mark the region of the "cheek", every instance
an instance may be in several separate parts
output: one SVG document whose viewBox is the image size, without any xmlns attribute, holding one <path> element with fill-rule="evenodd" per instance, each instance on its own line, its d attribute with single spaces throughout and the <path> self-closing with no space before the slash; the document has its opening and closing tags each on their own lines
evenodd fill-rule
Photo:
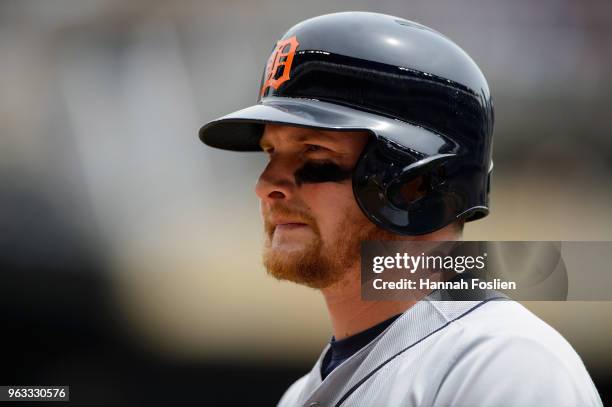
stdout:
<svg viewBox="0 0 612 407">
<path fill-rule="evenodd" d="M 355 224 L 361 224 L 366 219 L 359 208 L 355 200 L 350 182 L 344 183 L 327 183 L 303 185 L 304 201 L 308 206 L 310 211 L 315 218 L 321 234 L 324 241 L 333 240 L 340 234 L 346 232 L 338 229 L 347 218 L 354 220 Z"/>
</svg>

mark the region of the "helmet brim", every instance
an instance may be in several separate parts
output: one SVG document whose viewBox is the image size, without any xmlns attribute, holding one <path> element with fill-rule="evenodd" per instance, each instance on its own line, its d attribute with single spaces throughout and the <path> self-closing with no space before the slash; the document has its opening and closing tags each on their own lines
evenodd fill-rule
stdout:
<svg viewBox="0 0 612 407">
<path fill-rule="evenodd" d="M 206 124 L 199 130 L 199 137 L 207 145 L 220 149 L 236 151 L 261 151 L 259 143 L 265 124 L 276 124 L 336 131 L 368 131 L 376 136 L 391 140 L 426 155 L 437 154 L 441 147 L 449 143 L 449 139 L 422 127 L 349 107 L 317 100 L 280 97 L 267 97 L 260 103 L 227 115 Z"/>
</svg>

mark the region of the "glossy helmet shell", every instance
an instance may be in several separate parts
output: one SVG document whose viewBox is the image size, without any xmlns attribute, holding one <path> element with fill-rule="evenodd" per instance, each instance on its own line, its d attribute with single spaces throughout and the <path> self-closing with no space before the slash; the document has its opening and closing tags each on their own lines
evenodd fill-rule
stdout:
<svg viewBox="0 0 612 407">
<path fill-rule="evenodd" d="M 274 47 L 265 68 L 257 104 L 208 123 L 200 131 L 200 139 L 209 146 L 238 151 L 258 151 L 265 123 L 272 123 L 340 131 L 364 130 L 373 134 L 353 171 L 353 191 L 360 208 L 372 222 L 389 231 L 405 235 L 419 235 L 433 232 L 459 219 L 470 221 L 487 215 L 493 126 L 493 111 L 488 83 L 477 65 L 460 47 L 443 35 L 425 26 L 397 17 L 367 12 L 347 12 L 320 16 L 299 23 L 284 34 Z"/>
</svg>

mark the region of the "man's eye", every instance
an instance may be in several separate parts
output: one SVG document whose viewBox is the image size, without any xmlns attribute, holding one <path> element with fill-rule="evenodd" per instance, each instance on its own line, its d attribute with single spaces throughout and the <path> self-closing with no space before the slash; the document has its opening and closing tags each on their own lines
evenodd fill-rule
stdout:
<svg viewBox="0 0 612 407">
<path fill-rule="evenodd" d="M 306 151 L 309 152 L 316 152 L 325 150 L 325 148 L 321 146 L 317 145 L 307 145 L 306 147 Z"/>
</svg>

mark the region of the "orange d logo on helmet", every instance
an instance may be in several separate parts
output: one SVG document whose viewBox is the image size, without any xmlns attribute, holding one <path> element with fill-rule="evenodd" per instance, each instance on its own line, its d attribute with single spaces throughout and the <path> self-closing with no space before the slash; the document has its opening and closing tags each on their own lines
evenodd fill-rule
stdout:
<svg viewBox="0 0 612 407">
<path fill-rule="evenodd" d="M 290 79 L 290 72 L 295 52 L 299 44 L 295 35 L 287 39 L 278 41 L 273 51 L 268 60 L 264 77 L 264 80 L 260 96 L 263 96 L 266 89 L 270 87 L 277 89 L 281 84 Z"/>
</svg>

